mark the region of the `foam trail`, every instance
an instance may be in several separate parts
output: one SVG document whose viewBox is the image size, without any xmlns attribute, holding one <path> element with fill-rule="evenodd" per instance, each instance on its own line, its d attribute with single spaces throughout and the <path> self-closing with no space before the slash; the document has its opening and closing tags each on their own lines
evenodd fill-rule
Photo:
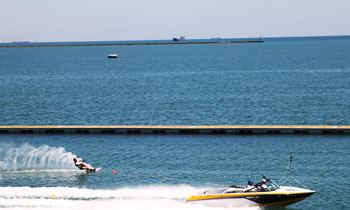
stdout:
<svg viewBox="0 0 350 210">
<path fill-rule="evenodd" d="M 102 209 L 107 210 L 111 209 L 130 210 L 148 209 L 157 210 L 209 210 L 226 209 L 228 208 L 211 207 L 193 204 L 185 202 L 186 198 L 202 189 L 189 186 L 179 185 L 181 186 L 149 186 L 129 187 L 109 190 L 97 189 L 89 189 L 62 187 L 42 187 L 38 188 L 22 187 L 0 187 L 0 208 L 6 208 L 27 209 L 28 205 L 36 209 L 75 209 L 77 210 L 82 209 L 86 210 L 93 209 Z M 260 209 L 257 207 L 245 208 L 229 208 L 236 210 L 246 209 L 253 210 Z"/>
<path fill-rule="evenodd" d="M 24 144 L 19 147 L 7 146 L 2 146 L 0 150 L 1 154 L 0 159 L 0 170 L 5 171 L 9 171 L 37 169 L 71 169 L 75 167 L 72 163 L 72 159 L 76 156 L 70 152 L 65 151 L 65 149 L 61 147 L 51 147 L 47 145 L 44 145 L 37 147 L 32 146 L 28 144 Z"/>
</svg>

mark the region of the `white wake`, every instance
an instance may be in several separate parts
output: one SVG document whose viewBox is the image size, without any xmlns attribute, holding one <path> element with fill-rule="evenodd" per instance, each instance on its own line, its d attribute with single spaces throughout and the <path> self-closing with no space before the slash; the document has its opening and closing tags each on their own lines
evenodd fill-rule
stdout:
<svg viewBox="0 0 350 210">
<path fill-rule="evenodd" d="M 0 187 L 0 208 L 21 209 L 28 209 L 28 207 L 36 209 L 82 209 L 86 210 L 93 209 L 100 209 L 107 210 L 111 209 L 126 210 L 134 210 L 147 209 L 156 210 L 160 209 L 165 210 L 205 210 L 228 209 L 222 208 L 211 207 L 195 204 L 187 203 L 185 200 L 191 195 L 204 189 L 189 186 L 179 185 L 177 186 L 149 186 L 129 187 L 116 189 L 104 190 L 61 187 L 42 187 L 38 188 L 22 187 Z M 233 208 L 234 209 L 247 209 L 251 210 L 260 209 L 257 207 Z"/>
<path fill-rule="evenodd" d="M 44 169 L 44 170 L 51 169 L 73 169 L 74 165 L 72 159 L 76 156 L 70 152 L 68 152 L 62 147 L 51 147 L 47 145 L 43 145 L 38 147 L 35 147 L 29 144 L 24 144 L 18 147 L 6 145 L 1 145 L 0 152 L 0 171 L 16 171 L 21 170 Z"/>
</svg>

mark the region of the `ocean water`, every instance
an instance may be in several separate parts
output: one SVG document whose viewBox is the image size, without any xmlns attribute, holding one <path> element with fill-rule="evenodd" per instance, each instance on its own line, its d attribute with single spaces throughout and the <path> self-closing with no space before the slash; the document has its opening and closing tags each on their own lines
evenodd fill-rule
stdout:
<svg viewBox="0 0 350 210">
<path fill-rule="evenodd" d="M 0 48 L 0 113 L 2 125 L 71 125 L 247 125 L 264 125 L 275 124 L 298 125 L 350 124 L 350 88 L 349 84 L 350 74 L 350 37 L 315 37 L 311 38 L 267 39 L 265 43 L 241 44 L 172 45 L 154 46 L 74 47 L 13 48 Z M 107 59 L 108 53 L 117 53 L 119 57 L 115 59 Z"/>
<path fill-rule="evenodd" d="M 246 135 L 120 135 L 37 135 L 33 134 L 23 135 L 0 135 L 0 208 L 11 208 L 25 209 L 29 206 L 36 209 L 162 209 L 222 209 L 187 203 L 184 201 L 192 194 L 208 189 L 226 187 L 232 184 L 245 185 L 250 178 L 256 183 L 265 175 L 280 183 L 288 175 L 289 155 L 293 154 L 293 176 L 308 188 L 316 190 L 316 194 L 300 202 L 284 208 L 290 210 L 309 209 L 348 209 L 350 205 L 348 197 L 350 186 L 347 177 L 350 172 L 348 165 L 350 145 L 349 137 L 342 135 Z M 74 167 L 72 159 L 76 156 L 84 158 L 86 162 L 96 167 L 104 167 L 99 173 L 87 174 Z M 256 207 L 239 209 L 260 209 Z M 300 186 L 294 181 L 294 185 Z"/>
<path fill-rule="evenodd" d="M 350 125 L 350 37 L 313 37 L 309 38 L 271 38 L 260 44 L 228 44 L 141 46 L 86 47 L 0 48 L 0 125 L 231 125 L 278 125 Z M 205 189 L 225 187 L 232 184 L 245 185 L 250 178 L 257 183 L 263 174 L 280 183 L 288 173 L 289 155 L 293 155 L 293 175 L 308 188 L 316 190 L 316 194 L 300 202 L 285 208 L 289 210 L 314 209 L 350 209 L 350 185 L 347 179 L 350 169 L 348 165 L 350 146 L 349 136 L 344 135 L 101 135 L 0 134 L 0 209 L 149 209 L 190 210 L 223 209 L 185 203 L 189 196 Z M 104 168 L 98 173 L 87 174 L 75 168 L 72 159 L 77 156 L 86 159 L 90 165 Z M 107 59 L 108 53 L 118 53 L 118 59 Z M 260 209 L 243 207 L 237 209 Z"/>
</svg>

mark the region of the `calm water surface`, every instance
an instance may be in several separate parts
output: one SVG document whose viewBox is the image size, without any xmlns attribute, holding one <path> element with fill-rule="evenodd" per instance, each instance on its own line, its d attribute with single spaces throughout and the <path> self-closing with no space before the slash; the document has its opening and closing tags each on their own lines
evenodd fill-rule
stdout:
<svg viewBox="0 0 350 210">
<path fill-rule="evenodd" d="M 289 154 L 293 154 L 294 158 L 293 166 L 294 176 L 307 187 L 317 191 L 315 195 L 285 209 L 348 209 L 350 205 L 348 198 L 350 186 L 346 178 L 350 171 L 348 166 L 350 143 L 348 136 L 286 135 L 271 136 L 267 135 L 245 136 L 229 135 L 94 135 L 0 135 L 0 200 L 4 200 L 6 204 L 0 207 L 23 206 L 33 203 L 39 208 L 47 206 L 51 208 L 79 208 L 88 204 L 94 209 L 98 203 L 108 208 L 115 206 L 122 208 L 122 204 L 131 205 L 130 209 L 137 209 L 143 206 L 159 209 L 169 205 L 171 209 L 207 209 L 203 206 L 199 207 L 186 204 L 184 201 L 188 196 L 204 189 L 220 187 L 225 187 L 231 184 L 245 185 L 248 179 L 252 179 L 256 182 L 260 180 L 262 173 L 278 182 L 288 174 Z M 82 157 L 95 167 L 104 167 L 100 173 L 87 175 L 74 167 L 72 159 L 74 155 Z M 52 200 L 51 195 L 56 195 L 57 200 Z M 340 185 L 342 189 L 336 190 Z"/>
<path fill-rule="evenodd" d="M 232 44 L 198 45 L 87 47 L 0 48 L 0 125 L 218 125 L 267 124 L 318 125 L 350 125 L 350 37 L 324 37 L 322 38 L 268 39 L 262 44 Z M 196 210 L 217 209 L 188 204 L 184 201 L 190 195 L 208 188 L 224 187 L 233 184 L 245 185 L 248 179 L 259 181 L 263 173 L 278 182 L 286 173 L 290 153 L 294 155 L 293 169 L 295 177 L 310 189 L 317 190 L 316 194 L 299 203 L 286 208 L 291 210 L 312 209 L 349 209 L 350 186 L 346 176 L 350 173 L 348 165 L 350 146 L 349 136 L 343 135 L 246 135 L 29 135 L 1 135 L 0 136 L 0 208 L 11 209 L 106 209 L 167 209 Z M 95 167 L 104 167 L 100 173 L 87 174 L 76 169 L 71 161 L 74 156 L 82 157 Z M 106 59 L 108 53 L 118 53 L 118 59 Z"/>
<path fill-rule="evenodd" d="M 299 125 L 350 124 L 350 88 L 349 84 L 350 74 L 350 37 L 327 37 L 321 38 L 287 39 L 267 39 L 265 43 L 251 44 L 223 44 L 148 46 L 84 47 L 0 48 L 0 113 L 2 125 L 24 124 L 25 125 L 89 124 L 107 125 L 111 124 L 122 125 L 197 125 L 288 124 Z M 108 53 L 118 53 L 118 59 L 107 59 Z"/>
</svg>

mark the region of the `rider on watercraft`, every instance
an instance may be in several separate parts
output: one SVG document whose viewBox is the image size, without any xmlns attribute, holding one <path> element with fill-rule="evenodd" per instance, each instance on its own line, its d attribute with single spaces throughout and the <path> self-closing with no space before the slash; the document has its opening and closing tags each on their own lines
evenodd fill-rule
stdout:
<svg viewBox="0 0 350 210">
<path fill-rule="evenodd" d="M 81 158 L 74 158 L 73 160 L 76 167 L 77 167 L 81 170 L 93 170 L 94 168 L 90 165 L 84 162 L 86 161 Z"/>
</svg>

